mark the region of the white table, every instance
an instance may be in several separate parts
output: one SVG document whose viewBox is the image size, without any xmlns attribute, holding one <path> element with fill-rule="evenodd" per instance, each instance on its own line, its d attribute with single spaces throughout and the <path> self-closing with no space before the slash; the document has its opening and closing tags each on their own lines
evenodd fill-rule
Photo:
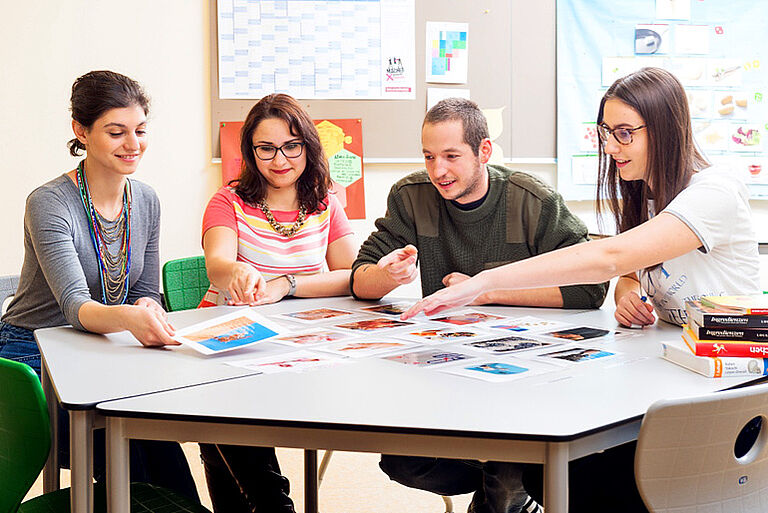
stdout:
<svg viewBox="0 0 768 513">
<path fill-rule="evenodd" d="M 128 439 L 136 438 L 379 452 L 397 454 L 539 463 L 545 464 L 545 504 L 548 513 L 565 513 L 568 509 L 568 461 L 633 440 L 647 407 L 658 399 L 700 394 L 744 383 L 745 379 L 709 379 L 661 360 L 658 341 L 679 338 L 681 329 L 663 324 L 644 329 L 641 336 L 603 346 L 626 354 L 620 358 L 574 365 L 568 370 L 505 383 L 487 383 L 370 358 L 299 374 L 259 375 L 100 403 L 96 410 L 107 419 L 109 505 L 112 513 L 128 513 Z M 561 319 L 574 324 L 615 327 L 611 309 L 577 312 L 564 310 L 489 308 L 483 311 Z M 288 302 L 263 308 L 266 313 L 320 305 L 346 307 L 354 305 L 346 299 Z M 316 496 L 307 501 L 308 511 L 316 511 Z"/>
<path fill-rule="evenodd" d="M 35 335 L 43 359 L 42 380 L 51 419 L 52 433 L 52 449 L 44 470 L 44 491 L 48 492 L 59 488 L 57 433 L 58 404 L 69 411 L 70 425 L 71 512 L 84 513 L 93 511 L 92 479 L 93 475 L 92 430 L 97 427 L 104 427 L 103 419 L 94 411 L 99 402 L 247 376 L 254 373 L 223 364 L 226 358 L 207 359 L 186 348 L 160 349 L 145 349 L 128 331 L 107 336 L 84 333 L 68 326 L 36 330 Z M 171 313 L 170 321 L 177 329 L 221 314 L 222 307 Z"/>
</svg>

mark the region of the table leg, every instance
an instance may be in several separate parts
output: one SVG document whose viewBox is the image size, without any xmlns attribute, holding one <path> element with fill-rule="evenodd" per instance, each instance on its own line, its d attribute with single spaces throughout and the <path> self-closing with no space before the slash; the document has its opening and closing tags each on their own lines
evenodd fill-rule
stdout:
<svg viewBox="0 0 768 513">
<path fill-rule="evenodd" d="M 305 513 L 318 513 L 318 489 L 317 466 L 317 450 L 307 450 L 304 453 L 305 485 Z"/>
<path fill-rule="evenodd" d="M 58 402 L 50 377 L 45 360 L 43 358 L 42 365 L 42 385 L 46 399 L 50 421 L 51 431 L 51 447 L 48 459 L 43 469 L 43 490 L 45 494 L 60 489 L 59 473 L 58 444 Z"/>
<path fill-rule="evenodd" d="M 546 513 L 568 513 L 568 479 L 569 447 L 567 443 L 547 443 L 546 458 L 544 466 L 544 506 Z"/>
<path fill-rule="evenodd" d="M 119 418 L 108 418 L 106 427 L 107 477 L 108 509 L 109 513 L 130 513 L 130 456 L 129 439 L 124 436 L 124 420 Z"/>
<path fill-rule="evenodd" d="M 93 415 L 93 410 L 70 410 L 70 457 L 71 485 L 70 500 L 72 513 L 93 513 Z"/>
</svg>

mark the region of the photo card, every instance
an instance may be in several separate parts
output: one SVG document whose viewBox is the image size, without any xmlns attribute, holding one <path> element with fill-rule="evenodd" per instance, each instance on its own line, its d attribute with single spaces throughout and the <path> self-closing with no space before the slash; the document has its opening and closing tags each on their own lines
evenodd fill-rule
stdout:
<svg viewBox="0 0 768 513">
<path fill-rule="evenodd" d="M 458 361 L 475 359 L 467 354 L 450 351 L 444 351 L 436 349 L 424 349 L 421 350 L 387 356 L 381 358 L 383 359 L 404 364 L 410 366 L 426 368 Z"/>
<path fill-rule="evenodd" d="M 334 327 L 338 329 L 359 334 L 365 334 L 389 332 L 389 331 L 415 325 L 413 321 L 404 321 L 391 317 L 376 317 L 356 320 L 334 325 Z"/>
<path fill-rule="evenodd" d="M 429 327 L 413 329 L 395 334 L 399 338 L 417 343 L 430 344 L 458 343 L 472 340 L 479 340 L 495 336 L 491 333 L 480 329 L 476 327 Z"/>
<path fill-rule="evenodd" d="M 555 330 L 573 326 L 565 322 L 553 320 L 544 319 L 531 316 L 526 316 L 521 318 L 509 319 L 505 322 L 501 323 L 493 323 L 487 324 L 490 328 L 501 331 L 522 333 L 527 332 L 539 332 L 549 330 Z"/>
<path fill-rule="evenodd" d="M 579 327 L 574 327 L 540 333 L 544 336 L 560 339 L 567 341 L 579 341 L 603 337 L 607 335 L 611 334 L 611 330 L 604 329 L 585 326 L 577 326 Z"/>
<path fill-rule="evenodd" d="M 470 349 L 496 354 L 506 354 L 535 349 L 542 349 L 550 346 L 559 345 L 555 342 L 551 342 L 525 337 L 513 335 L 506 335 L 508 336 L 490 338 L 485 340 L 466 342 L 462 345 Z"/>
<path fill-rule="evenodd" d="M 511 358 L 507 360 L 481 360 L 477 362 L 451 366 L 439 370 L 442 372 L 475 379 L 491 382 L 505 382 L 554 371 L 561 370 L 561 367 L 543 362 L 530 360 L 520 360 Z"/>
<path fill-rule="evenodd" d="M 274 318 L 278 318 L 300 323 L 311 324 L 321 323 L 327 321 L 337 321 L 355 315 L 355 312 L 336 308 L 324 308 L 314 308 L 282 313 L 273 315 Z"/>
<path fill-rule="evenodd" d="M 303 350 L 258 358 L 228 362 L 226 363 L 229 365 L 269 374 L 284 372 L 298 372 L 335 364 L 343 363 L 344 359 L 328 354 L 321 354 Z"/>
<path fill-rule="evenodd" d="M 329 344 L 313 348 L 314 349 L 332 353 L 341 356 L 348 356 L 353 358 L 374 356 L 383 354 L 412 349 L 418 345 L 414 343 L 402 340 L 392 339 L 381 339 L 373 337 L 368 338 L 347 340 Z"/>
<path fill-rule="evenodd" d="M 316 329 L 282 335 L 274 338 L 273 341 L 279 343 L 297 347 L 304 347 L 335 342 L 352 337 L 351 334 L 325 328 L 318 327 Z"/>
<path fill-rule="evenodd" d="M 398 317 L 412 306 L 412 302 L 399 301 L 401 302 L 385 303 L 358 308 L 358 310 L 367 314 L 380 315 L 385 315 Z"/>
<path fill-rule="evenodd" d="M 429 320 L 439 322 L 460 326 L 464 326 L 468 325 L 499 321 L 506 318 L 502 316 L 471 310 L 465 310 L 446 315 L 441 315 L 437 317 L 430 317 Z"/>
<path fill-rule="evenodd" d="M 180 329 L 172 338 L 184 345 L 188 346 L 205 355 L 216 354 L 246 347 L 272 338 L 278 335 L 286 333 L 287 329 L 248 308 L 245 308 Z"/>
<path fill-rule="evenodd" d="M 552 352 L 541 353 L 537 355 L 539 358 L 550 359 L 567 362 L 578 363 L 616 356 L 616 353 L 593 347 L 582 347 L 576 346 Z"/>
</svg>

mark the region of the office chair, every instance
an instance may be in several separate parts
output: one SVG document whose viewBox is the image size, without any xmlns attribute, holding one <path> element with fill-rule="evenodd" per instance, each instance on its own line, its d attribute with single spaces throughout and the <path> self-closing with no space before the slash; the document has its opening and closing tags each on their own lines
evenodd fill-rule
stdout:
<svg viewBox="0 0 768 513">
<path fill-rule="evenodd" d="M 768 420 L 768 384 L 764 384 L 689 398 L 662 400 L 651 405 L 642 422 L 635 458 L 635 475 L 638 488 L 647 508 L 653 513 L 682 512 L 762 513 L 768 510 Z"/>
<path fill-rule="evenodd" d="M 162 270 L 163 291 L 166 311 L 174 311 L 192 309 L 197 307 L 209 286 L 209 282 L 205 267 L 205 260 L 203 256 L 196 256 L 170 260 L 164 264 Z"/>
<path fill-rule="evenodd" d="M 43 390 L 35 372 L 28 365 L 0 358 L 0 484 L 0 513 L 67 513 L 71 510 L 69 489 L 62 489 L 21 502 L 40 473 L 47 459 L 51 443 L 50 423 Z M 191 499 L 166 489 L 145 483 L 131 483 L 131 511 L 135 513 L 146 512 L 179 513 L 211 513 L 206 509 Z M 106 513 L 106 487 L 97 484 L 94 489 L 94 512 Z"/>
<path fill-rule="evenodd" d="M 15 295 L 19 280 L 19 275 L 8 275 L 6 276 L 0 276 L 0 314 L 4 313 L 6 308 L 5 300 Z"/>
</svg>

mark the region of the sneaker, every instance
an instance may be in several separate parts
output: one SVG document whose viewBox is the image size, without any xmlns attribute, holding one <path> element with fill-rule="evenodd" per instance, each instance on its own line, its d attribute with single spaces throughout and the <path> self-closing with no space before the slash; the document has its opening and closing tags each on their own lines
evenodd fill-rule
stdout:
<svg viewBox="0 0 768 513">
<path fill-rule="evenodd" d="M 532 498 L 529 495 L 528 499 L 523 506 L 520 513 L 544 513 L 544 508 L 540 505 Z"/>
</svg>

